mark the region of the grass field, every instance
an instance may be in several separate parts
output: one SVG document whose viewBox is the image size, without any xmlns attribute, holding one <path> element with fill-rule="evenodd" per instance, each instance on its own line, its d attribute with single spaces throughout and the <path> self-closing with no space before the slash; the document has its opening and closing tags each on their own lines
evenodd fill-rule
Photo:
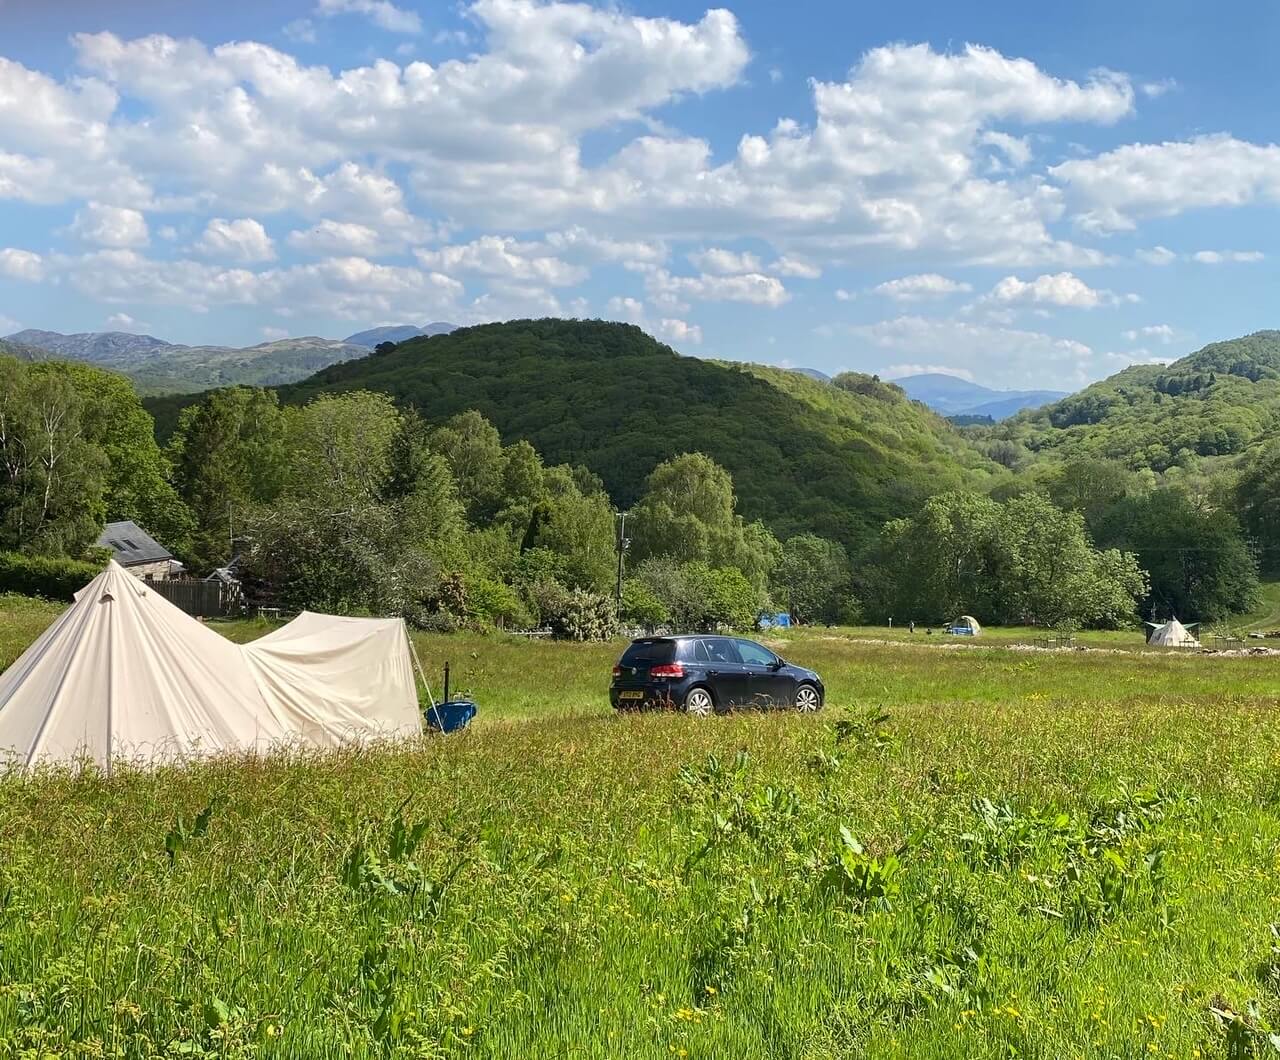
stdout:
<svg viewBox="0 0 1280 1060">
<path fill-rule="evenodd" d="M 1280 658 L 1191 656 L 1143 652 L 1019 652 L 989 640 L 956 650 L 843 631 L 793 634 L 779 650 L 825 675 L 829 704 L 821 716 L 611 717 L 603 693 L 617 645 L 563 645 L 471 636 L 418 638 L 425 665 L 436 671 L 446 658 L 483 711 L 472 731 L 398 748 L 271 760 L 217 762 L 184 771 L 0 779 L 0 1056 L 437 1057 L 1239 1057 L 1280 1055 L 1280 833 Z M 9 662 L 56 612 L 46 604 L 0 601 L 0 662 Z M 243 622 L 222 628 L 239 640 L 262 631 Z"/>
</svg>

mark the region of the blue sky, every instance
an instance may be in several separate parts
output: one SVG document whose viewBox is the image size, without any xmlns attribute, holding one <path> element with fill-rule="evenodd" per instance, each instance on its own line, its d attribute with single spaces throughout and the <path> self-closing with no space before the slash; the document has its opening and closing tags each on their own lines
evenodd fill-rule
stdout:
<svg viewBox="0 0 1280 1060">
<path fill-rule="evenodd" d="M 996 386 L 1074 388 L 1135 362 L 1178 357 L 1208 342 L 1275 325 L 1280 181 L 1271 57 L 1280 34 L 1280 9 L 1271 4 L 1079 3 L 1063 9 L 1020 3 L 752 3 L 717 9 L 676 1 L 607 6 L 504 0 L 432 5 L 406 0 L 180 3 L 0 0 L 0 335 L 24 328 L 145 331 L 176 342 L 247 345 L 289 335 L 343 336 L 374 324 L 563 315 L 632 320 L 685 353 L 891 375 L 940 369 Z"/>
</svg>

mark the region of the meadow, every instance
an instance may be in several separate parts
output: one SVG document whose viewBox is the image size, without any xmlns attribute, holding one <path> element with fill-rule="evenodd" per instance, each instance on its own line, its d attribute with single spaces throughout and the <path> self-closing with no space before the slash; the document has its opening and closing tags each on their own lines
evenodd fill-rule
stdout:
<svg viewBox="0 0 1280 1060">
<path fill-rule="evenodd" d="M 435 674 L 446 659 L 483 712 L 471 731 L 392 748 L 215 762 L 184 770 L 0 778 L 0 1057 L 246 1057 L 1225 1057 L 1280 1056 L 1280 659 L 1124 651 L 1020 652 L 992 640 L 947 649 L 933 642 L 886 643 L 872 631 L 804 631 L 775 642 L 784 655 L 824 673 L 829 703 L 821 715 L 611 716 L 603 690 L 619 645 L 568 645 L 469 635 L 418 637 L 424 664 Z M 8 663 L 56 612 L 46 604 L 0 600 L 0 663 Z M 257 622 L 221 626 L 239 640 L 262 632 Z"/>
</svg>

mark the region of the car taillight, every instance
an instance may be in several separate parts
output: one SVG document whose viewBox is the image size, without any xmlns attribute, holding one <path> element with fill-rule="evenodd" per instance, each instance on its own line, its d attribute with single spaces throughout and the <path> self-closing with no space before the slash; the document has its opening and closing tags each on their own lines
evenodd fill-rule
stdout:
<svg viewBox="0 0 1280 1060">
<path fill-rule="evenodd" d="M 679 662 L 675 663 L 663 664 L 652 667 L 649 672 L 650 678 L 682 678 L 685 674 L 683 666 Z"/>
<path fill-rule="evenodd" d="M 612 669 L 612 676 L 616 678 L 621 676 L 623 672 L 623 667 L 619 664 L 615 664 Z"/>
</svg>

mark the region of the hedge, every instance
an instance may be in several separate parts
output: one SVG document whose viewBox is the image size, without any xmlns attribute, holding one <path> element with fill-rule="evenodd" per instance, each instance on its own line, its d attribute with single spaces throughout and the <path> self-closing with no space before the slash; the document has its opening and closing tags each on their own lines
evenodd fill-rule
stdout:
<svg viewBox="0 0 1280 1060">
<path fill-rule="evenodd" d="M 8 592 L 60 601 L 70 601 L 76 592 L 102 572 L 103 565 L 70 559 L 27 555 L 9 552 L 0 552 L 0 592 Z"/>
</svg>

